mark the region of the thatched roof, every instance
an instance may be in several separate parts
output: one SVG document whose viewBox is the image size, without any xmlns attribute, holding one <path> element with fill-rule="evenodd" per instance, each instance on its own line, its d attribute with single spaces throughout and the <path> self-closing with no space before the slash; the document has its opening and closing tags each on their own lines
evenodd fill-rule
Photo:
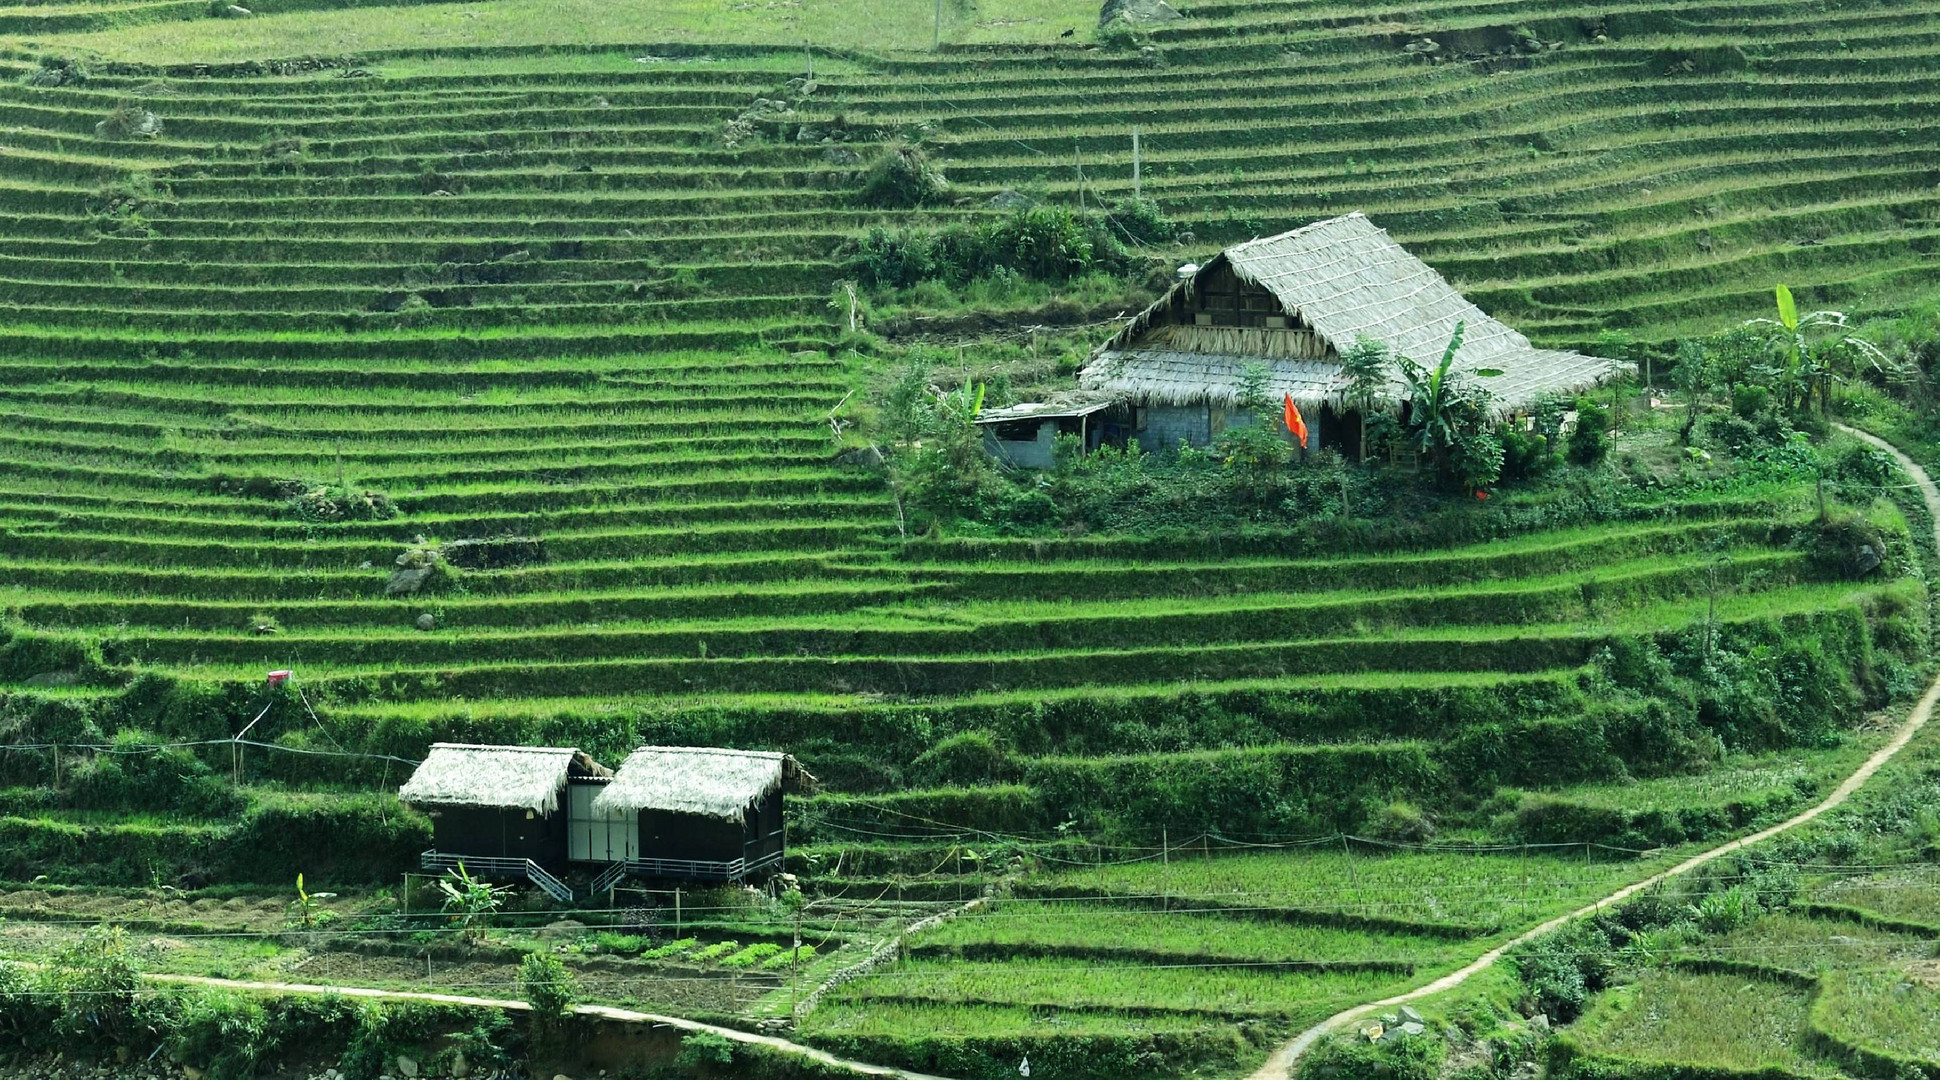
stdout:
<svg viewBox="0 0 1940 1080">
<path fill-rule="evenodd" d="M 1270 373 L 1268 391 L 1273 398 L 1289 393 L 1304 405 L 1336 400 L 1342 386 L 1337 367 L 1328 361 L 1272 356 L 1268 351 L 1228 346 L 1258 331 L 1162 335 L 1163 343 L 1146 339 L 1180 290 L 1192 290 L 1200 278 L 1226 261 L 1240 279 L 1275 294 L 1281 305 L 1337 353 L 1351 348 L 1358 337 L 1370 338 L 1427 367 L 1438 362 L 1458 322 L 1465 324 L 1464 341 L 1454 364 L 1459 371 L 1500 370 L 1503 374 L 1479 382 L 1508 407 L 1525 406 L 1545 394 L 1574 392 L 1593 386 L 1624 366 L 1606 359 L 1534 348 L 1524 336 L 1487 315 L 1359 212 L 1231 247 L 1142 313 L 1097 351 L 1079 375 L 1081 387 L 1170 404 L 1207 403 L 1230 405 L 1236 402 L 1239 374 L 1247 364 L 1265 361 Z M 1180 347 L 1193 336 L 1215 344 L 1202 352 Z M 1389 390 L 1398 400 L 1405 388 L 1396 378 Z"/>
<path fill-rule="evenodd" d="M 595 797 L 592 807 L 603 814 L 648 810 L 700 815 L 732 821 L 739 820 L 745 808 L 786 784 L 794 789 L 814 782 L 789 755 L 773 752 L 687 747 L 642 747 L 627 757 L 610 784 Z"/>
<path fill-rule="evenodd" d="M 580 750 L 566 748 L 437 743 L 398 793 L 401 801 L 415 805 L 526 809 L 546 815 L 557 810 L 560 795 L 570 775 L 607 776 L 611 773 Z"/>
</svg>

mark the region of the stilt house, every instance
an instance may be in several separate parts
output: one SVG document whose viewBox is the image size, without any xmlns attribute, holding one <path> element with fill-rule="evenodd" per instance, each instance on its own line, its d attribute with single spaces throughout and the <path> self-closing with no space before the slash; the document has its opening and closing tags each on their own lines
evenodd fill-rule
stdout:
<svg viewBox="0 0 1940 1080">
<path fill-rule="evenodd" d="M 644 877 L 731 881 L 779 869 L 784 857 L 783 794 L 814 784 L 793 758 L 783 753 L 691 747 L 642 747 L 628 757 L 610 783 L 591 800 L 591 810 L 608 819 L 608 846 L 627 873 Z"/>
<path fill-rule="evenodd" d="M 563 888 L 553 875 L 563 870 L 569 857 L 565 808 L 572 788 L 604 785 L 613 774 L 578 749 L 438 743 L 399 791 L 400 800 L 425 812 L 433 822 L 433 847 L 420 858 L 423 870 L 443 870 L 464 862 L 469 871 L 485 876 L 528 877 L 556 896 Z"/>
<path fill-rule="evenodd" d="M 1458 322 L 1466 329 L 1454 366 L 1460 370 L 1497 372 L 1483 382 L 1507 415 L 1525 411 L 1544 395 L 1579 392 L 1607 378 L 1621 367 L 1610 360 L 1532 347 L 1527 339 L 1467 301 L 1434 271 L 1359 212 L 1234 246 L 1192 271 L 1094 353 L 1078 377 L 1082 390 L 1115 396 L 1130 406 L 1129 435 L 1148 450 L 1212 443 L 1226 428 L 1258 421 L 1238 405 L 1243 373 L 1252 364 L 1264 364 L 1274 424 L 1284 395 L 1291 395 L 1318 438 L 1309 446 L 1338 448 L 1351 456 L 1358 452 L 1361 417 L 1345 404 L 1339 356 L 1363 336 L 1429 368 L 1438 362 Z M 1387 401 L 1405 410 L 1405 383 L 1391 380 Z"/>
</svg>

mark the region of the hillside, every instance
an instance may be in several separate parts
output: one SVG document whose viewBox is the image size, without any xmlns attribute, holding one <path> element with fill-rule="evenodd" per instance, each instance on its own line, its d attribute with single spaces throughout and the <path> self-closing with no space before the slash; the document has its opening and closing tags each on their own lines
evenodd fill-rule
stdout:
<svg viewBox="0 0 1940 1080">
<path fill-rule="evenodd" d="M 0 944 L 12 959 L 50 956 L 78 918 L 140 926 L 190 943 L 146 958 L 154 971 L 280 978 L 314 960 L 338 978 L 433 990 L 431 931 L 395 911 L 430 826 L 389 794 L 435 740 L 576 745 L 613 764 L 642 742 L 786 749 L 822 781 L 787 822 L 822 956 L 781 967 L 789 915 L 730 896 L 693 900 L 672 936 L 601 909 L 564 956 L 582 966 L 588 998 L 748 1023 L 786 1017 L 815 1046 L 963 1078 L 1016 1074 L 1020 1055 L 1056 1076 L 1239 1075 L 1306 1023 L 1445 972 L 1527 928 L 1830 792 L 1919 693 L 1929 672 L 1928 521 L 1893 464 L 1825 423 L 1828 410 L 1911 445 L 1928 430 L 1877 370 L 1795 415 L 1724 394 L 1708 408 L 1663 388 L 1680 345 L 1769 313 L 1774 283 L 1861 322 L 1930 306 L 1940 275 L 1940 10 L 1908 3 L 1630 3 L 1593 9 L 1488 0 L 1378 10 L 1306 0 L 1181 4 L 1185 19 L 1096 41 L 1097 5 L 1057 0 L 657 4 L 654 12 L 532 0 L 366 6 L 266 0 L 246 16 L 181 0 L 52 0 L 0 7 L 0 733 L 0 916 L 37 928 Z M 1069 384 L 1076 363 L 1180 266 L 1241 240 L 1360 209 L 1484 308 L 1541 344 L 1639 361 L 1645 377 L 1612 387 L 1614 447 L 1476 500 L 1421 471 L 1317 467 L 1241 528 L 1203 511 L 1239 486 L 1214 462 L 1146 528 L 1001 528 L 921 514 L 882 459 L 891 382 L 987 380 L 1000 398 Z M 865 286 L 865 240 L 1001 224 L 1023 203 L 1073 209 L 1126 254 L 1079 276 Z M 340 891 L 344 947 L 291 937 L 280 914 L 298 872 Z M 914 144 L 949 182 L 918 206 L 866 205 L 885 155 Z M 560 914 L 536 899 L 464 976 L 515 995 L 519 951 Z M 884 947 L 903 959 L 798 1006 L 797 991 Z M 1635 1056 L 1603 1003 L 1581 1038 L 1634 1065 Z M 1666 969 L 1637 999 L 1718 975 Z M 1141 237 L 1137 192 L 1176 239 Z M 929 929 L 988 888 L 991 905 Z"/>
</svg>

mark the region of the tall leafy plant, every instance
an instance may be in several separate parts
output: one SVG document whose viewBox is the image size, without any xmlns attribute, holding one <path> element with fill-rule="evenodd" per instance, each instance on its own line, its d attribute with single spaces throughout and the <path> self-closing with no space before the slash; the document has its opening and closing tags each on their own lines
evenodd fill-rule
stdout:
<svg viewBox="0 0 1940 1080">
<path fill-rule="evenodd" d="M 1464 486 L 1478 490 L 1496 481 L 1501 474 L 1502 444 L 1491 428 L 1489 412 L 1493 397 L 1468 375 L 1455 369 L 1454 361 L 1464 339 L 1466 324 L 1458 322 L 1436 367 L 1428 370 L 1406 356 L 1397 357 L 1400 373 L 1407 388 L 1410 405 L 1408 436 L 1441 474 L 1459 480 Z"/>
<path fill-rule="evenodd" d="M 1341 357 L 1341 366 L 1344 383 L 1342 394 L 1343 404 L 1361 416 L 1359 457 L 1365 460 L 1368 440 L 1368 422 L 1389 386 L 1391 360 L 1388 347 L 1382 342 L 1357 336 L 1355 342 Z"/>
<path fill-rule="evenodd" d="M 1853 377 L 1863 366 L 1886 372 L 1892 361 L 1872 343 L 1846 333 L 1847 317 L 1842 311 L 1822 310 L 1801 314 L 1790 288 L 1780 283 L 1775 289 L 1776 317 L 1752 319 L 1745 325 L 1766 330 L 1766 361 L 1762 371 L 1780 407 L 1797 415 L 1810 408 L 1815 391 L 1822 416 L 1829 403 L 1833 383 Z"/>
</svg>

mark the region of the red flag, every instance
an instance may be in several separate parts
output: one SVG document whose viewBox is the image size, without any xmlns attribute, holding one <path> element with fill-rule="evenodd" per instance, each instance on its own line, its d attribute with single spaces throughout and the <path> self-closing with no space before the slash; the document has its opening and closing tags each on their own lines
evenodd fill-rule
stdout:
<svg viewBox="0 0 1940 1080">
<path fill-rule="evenodd" d="M 1284 396 L 1284 419 L 1287 430 L 1295 436 L 1303 449 L 1308 447 L 1308 430 L 1303 418 L 1297 406 L 1289 394 Z"/>
</svg>

